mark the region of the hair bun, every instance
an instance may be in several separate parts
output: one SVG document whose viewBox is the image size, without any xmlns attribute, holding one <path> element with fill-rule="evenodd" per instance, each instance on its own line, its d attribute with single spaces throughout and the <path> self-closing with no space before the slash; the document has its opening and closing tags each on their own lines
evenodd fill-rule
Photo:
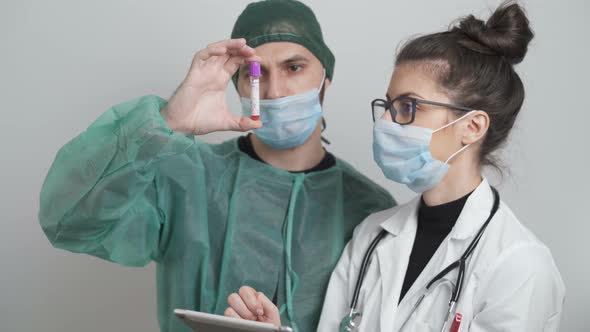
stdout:
<svg viewBox="0 0 590 332">
<path fill-rule="evenodd" d="M 467 16 L 459 22 L 459 26 L 451 30 L 454 31 L 459 31 L 468 37 L 469 40 L 459 40 L 460 44 L 474 51 L 487 54 L 496 54 L 504 57 L 512 64 L 516 64 L 521 62 L 525 56 L 530 42 L 534 35 L 529 25 L 529 21 L 524 11 L 518 4 L 510 3 L 503 3 L 492 15 L 487 22 L 478 19 L 472 15 Z"/>
</svg>

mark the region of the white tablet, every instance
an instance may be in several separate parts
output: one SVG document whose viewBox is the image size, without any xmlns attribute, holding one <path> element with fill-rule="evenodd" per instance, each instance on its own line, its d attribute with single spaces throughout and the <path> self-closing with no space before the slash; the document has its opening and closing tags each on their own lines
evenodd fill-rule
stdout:
<svg viewBox="0 0 590 332">
<path fill-rule="evenodd" d="M 175 309 L 173 313 L 196 332 L 279 332 L 294 332 L 290 327 L 278 327 L 272 324 L 252 321 L 217 315 L 194 311 L 179 309 Z"/>
</svg>

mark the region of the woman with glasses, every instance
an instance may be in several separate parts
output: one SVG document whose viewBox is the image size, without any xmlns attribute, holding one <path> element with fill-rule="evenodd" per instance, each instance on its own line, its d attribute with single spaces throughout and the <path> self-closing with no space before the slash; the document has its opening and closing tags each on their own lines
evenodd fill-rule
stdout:
<svg viewBox="0 0 590 332">
<path fill-rule="evenodd" d="M 565 287 L 549 250 L 519 221 L 482 174 L 482 166 L 497 166 L 493 154 L 506 140 L 524 101 L 524 85 L 513 67 L 522 61 L 533 35 L 527 18 L 520 5 L 505 3 L 485 22 L 469 15 L 448 31 L 418 37 L 405 44 L 398 54 L 394 71 L 385 97 L 372 101 L 374 125 L 373 157 L 387 178 L 406 185 L 420 195 L 406 204 L 371 215 L 356 230 L 331 277 L 317 331 L 515 331 L 557 331 L 564 299 Z M 237 295 L 230 297 L 228 315 L 279 323 L 276 309 L 264 295 L 244 286 Z"/>
</svg>

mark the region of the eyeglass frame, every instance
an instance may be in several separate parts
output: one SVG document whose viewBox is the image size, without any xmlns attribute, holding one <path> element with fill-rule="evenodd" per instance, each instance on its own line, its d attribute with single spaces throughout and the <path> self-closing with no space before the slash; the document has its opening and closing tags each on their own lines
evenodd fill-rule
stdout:
<svg viewBox="0 0 590 332">
<path fill-rule="evenodd" d="M 408 125 L 414 122 L 416 113 L 416 107 L 418 103 L 436 106 L 446 107 L 447 108 L 465 112 L 470 112 L 475 110 L 466 107 L 437 102 L 410 97 L 403 95 L 401 95 L 389 101 L 379 98 L 374 99 L 371 103 L 371 110 L 374 123 L 378 119 L 375 119 L 375 106 L 376 102 L 381 102 L 384 104 L 379 106 L 380 107 L 385 106 L 385 112 L 389 111 L 393 122 L 402 125 Z M 395 113 L 392 111 L 398 112 L 393 106 L 394 102 L 400 100 L 400 99 L 409 100 L 412 106 L 411 118 L 409 122 L 401 123 L 395 120 Z"/>
</svg>

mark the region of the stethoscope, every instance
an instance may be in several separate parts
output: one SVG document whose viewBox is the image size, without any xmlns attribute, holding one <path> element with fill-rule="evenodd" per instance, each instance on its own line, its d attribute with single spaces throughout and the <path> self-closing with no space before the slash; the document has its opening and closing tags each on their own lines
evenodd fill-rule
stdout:
<svg viewBox="0 0 590 332">
<path fill-rule="evenodd" d="M 412 311 L 402 326 L 406 324 L 409 318 L 416 310 L 433 285 L 442 280 L 442 278 L 458 267 L 458 272 L 455 283 L 452 288 L 452 292 L 443 326 L 440 331 L 445 332 L 449 318 L 453 313 L 455 309 L 461 293 L 467 261 L 473 252 L 489 223 L 499 208 L 499 195 L 496 189 L 492 187 L 494 198 L 494 202 L 489 216 L 463 254 L 460 258 L 452 263 L 435 276 L 427 285 L 424 294 L 419 298 Z M 342 319 L 339 332 L 349 332 L 358 331 L 362 314 L 361 312 L 356 310 L 362 283 L 368 269 L 372 254 L 379 243 L 387 234 L 387 230 L 382 230 L 373 240 L 370 244 L 363 258 L 356 283 L 350 307 L 349 313 Z"/>
</svg>

